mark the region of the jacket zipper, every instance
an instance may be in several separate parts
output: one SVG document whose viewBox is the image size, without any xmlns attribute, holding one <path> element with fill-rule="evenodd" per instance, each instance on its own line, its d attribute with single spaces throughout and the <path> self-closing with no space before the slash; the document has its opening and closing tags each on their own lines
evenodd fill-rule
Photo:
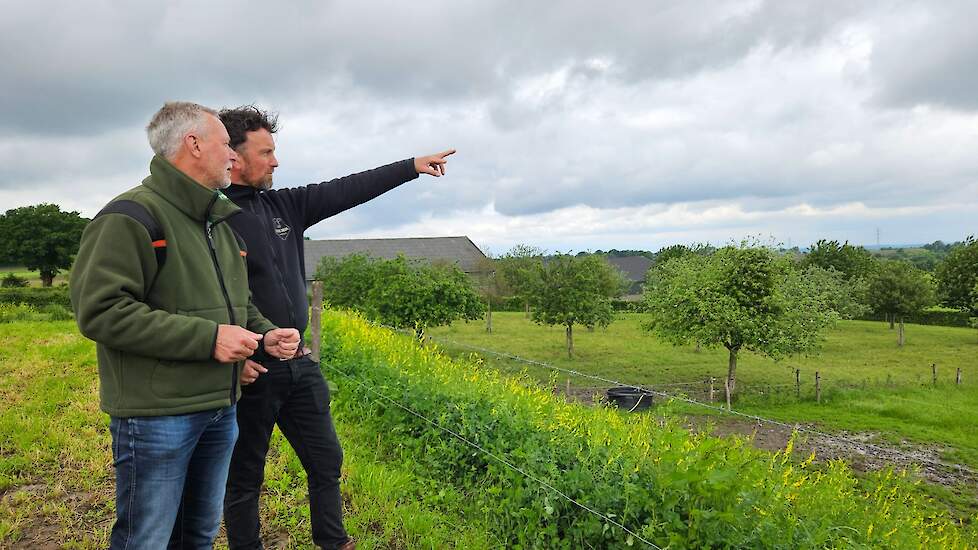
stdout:
<svg viewBox="0 0 978 550">
<path fill-rule="evenodd" d="M 217 195 L 215 194 L 208 205 L 204 215 L 204 231 L 206 239 L 208 243 L 210 254 L 229 315 L 229 323 L 234 326 L 236 322 L 230 298 L 225 284 L 224 277 L 217 256 L 215 247 L 212 236 L 212 231 L 213 225 L 209 220 L 211 210 L 217 199 Z M 232 364 L 230 398 L 230 402 L 232 406 L 236 404 L 236 394 L 238 374 L 237 361 Z"/>
</svg>

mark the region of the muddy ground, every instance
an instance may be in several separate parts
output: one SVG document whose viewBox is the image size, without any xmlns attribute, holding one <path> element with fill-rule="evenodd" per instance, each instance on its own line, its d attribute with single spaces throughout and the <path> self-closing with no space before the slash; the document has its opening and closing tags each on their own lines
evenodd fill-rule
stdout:
<svg viewBox="0 0 978 550">
<path fill-rule="evenodd" d="M 795 456 L 808 457 L 814 450 L 817 461 L 844 460 L 857 472 L 867 472 L 880 470 L 890 466 L 900 469 L 919 468 L 919 475 L 928 482 L 950 487 L 963 483 L 975 484 L 978 480 L 978 472 L 965 466 L 947 463 L 940 457 L 950 449 L 937 445 L 922 445 L 904 440 L 897 444 L 883 439 L 879 433 L 861 433 L 842 431 L 827 433 L 815 423 L 801 423 L 794 445 Z M 747 437 L 755 448 L 771 451 L 784 450 L 795 428 L 788 426 L 719 413 L 718 415 L 689 415 L 683 417 L 683 422 L 690 430 L 698 432 L 708 431 L 712 435 L 720 437 Z M 594 405 L 595 396 L 603 396 L 608 388 L 604 387 L 571 387 L 569 397 L 571 401 Z M 567 396 L 567 386 L 555 388 L 555 393 Z"/>
</svg>

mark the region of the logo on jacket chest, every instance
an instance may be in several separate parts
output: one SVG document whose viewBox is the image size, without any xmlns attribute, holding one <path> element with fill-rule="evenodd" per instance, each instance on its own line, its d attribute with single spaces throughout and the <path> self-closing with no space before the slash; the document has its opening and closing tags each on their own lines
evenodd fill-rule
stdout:
<svg viewBox="0 0 978 550">
<path fill-rule="evenodd" d="M 286 240 L 292 229 L 287 225 L 284 222 L 281 218 L 273 218 L 274 230 L 275 232 L 282 240 Z"/>
</svg>

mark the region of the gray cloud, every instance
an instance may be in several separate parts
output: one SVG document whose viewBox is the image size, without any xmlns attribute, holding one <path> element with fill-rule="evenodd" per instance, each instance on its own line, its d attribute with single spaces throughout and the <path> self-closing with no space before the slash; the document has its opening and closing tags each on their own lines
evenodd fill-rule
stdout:
<svg viewBox="0 0 978 550">
<path fill-rule="evenodd" d="M 216 107 L 258 102 L 282 112 L 277 186 L 293 186 L 324 180 L 448 146 L 460 149 L 443 180 L 421 179 L 313 229 L 313 236 L 438 227 L 439 220 L 461 219 L 459 230 L 482 227 L 482 219 L 515 220 L 513 231 L 524 230 L 526 220 L 584 206 L 610 211 L 654 205 L 656 217 L 677 204 L 733 204 L 783 228 L 788 222 L 779 213 L 802 204 L 823 211 L 858 202 L 873 210 L 961 202 L 978 179 L 974 118 L 978 41 L 968 27 L 976 8 L 967 3 L 711 1 L 664 3 L 571 1 L 555 5 L 502 2 L 467 4 L 444 1 L 409 4 L 299 1 L 275 6 L 254 2 L 169 3 L 125 6 L 40 3 L 11 6 L 0 23 L 0 70 L 10 84 L 0 88 L 0 202 L 17 206 L 59 196 L 91 215 L 112 195 L 138 183 L 151 156 L 141 127 L 166 99 L 189 99 Z M 756 229 L 765 222 L 751 217 L 707 217 L 717 232 Z M 661 231 L 706 235 L 693 215 Z M 567 235 L 557 225 L 577 222 L 557 216 L 548 230 Z M 847 220 L 839 228 L 864 227 Z"/>
<path fill-rule="evenodd" d="M 929 104 L 970 111 L 978 109 L 978 35 L 974 32 L 973 23 L 978 17 L 978 3 L 952 0 L 921 5 L 905 5 L 901 18 L 891 16 L 887 19 L 893 26 L 879 33 L 878 42 L 873 50 L 872 67 L 878 88 L 876 99 L 884 105 L 902 107 Z"/>
</svg>

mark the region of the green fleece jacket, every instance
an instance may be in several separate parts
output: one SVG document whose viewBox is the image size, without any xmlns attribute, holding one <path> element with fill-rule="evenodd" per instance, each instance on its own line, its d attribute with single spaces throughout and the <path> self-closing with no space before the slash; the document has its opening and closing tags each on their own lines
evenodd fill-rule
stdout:
<svg viewBox="0 0 978 550">
<path fill-rule="evenodd" d="M 158 155 L 150 163 L 150 175 L 138 186 L 112 199 L 133 201 L 145 207 L 162 227 L 166 243 L 152 242 L 145 226 L 128 214 L 102 212 L 85 228 L 70 279 L 71 300 L 80 332 L 97 343 L 101 409 L 108 414 L 121 417 L 174 415 L 219 408 L 235 403 L 240 394 L 237 364 L 221 364 L 213 358 L 218 324 L 237 324 L 262 335 L 275 327 L 252 306 L 248 285 L 245 255 L 226 220 L 241 211 L 221 193 L 202 186 Z M 159 269 L 154 246 L 166 248 L 166 260 Z"/>
</svg>

